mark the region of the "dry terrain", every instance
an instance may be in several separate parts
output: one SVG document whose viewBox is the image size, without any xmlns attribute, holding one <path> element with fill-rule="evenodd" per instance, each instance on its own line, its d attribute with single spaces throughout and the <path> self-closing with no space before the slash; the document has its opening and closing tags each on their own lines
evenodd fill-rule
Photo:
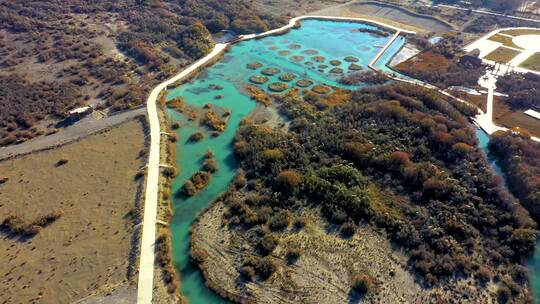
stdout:
<svg viewBox="0 0 540 304">
<path fill-rule="evenodd" d="M 297 1 L 281 0 L 257 0 L 252 2 L 254 8 L 265 12 L 273 15 L 282 16 L 295 16 L 304 15 L 316 11 L 330 7 L 342 4 L 349 2 L 349 0 L 301 0 Z"/>
<path fill-rule="evenodd" d="M 110 303 L 135 302 L 136 292 L 137 250 L 138 234 L 135 226 L 139 221 L 140 200 L 145 178 L 135 179 L 136 174 L 146 161 L 144 117 L 57 148 L 0 162 L 0 176 L 7 179 L 0 187 L 0 222 L 10 215 L 15 215 L 26 224 L 50 212 L 57 212 L 62 215 L 55 221 L 44 227 L 34 237 L 26 237 L 6 231 L 5 227 L 1 230 L 0 249 L 0 263 L 2 267 L 0 275 L 0 303 L 72 303 L 82 299 L 84 303 Z"/>
<path fill-rule="evenodd" d="M 453 29 L 452 26 L 444 21 L 425 15 L 425 16 L 401 7 L 367 1 L 361 1 L 341 6 L 337 6 L 319 11 L 317 14 L 341 16 L 365 18 L 383 22 L 406 29 L 425 33 L 430 32 L 435 32 L 439 34 L 451 31 Z"/>
<path fill-rule="evenodd" d="M 519 128 L 524 129 L 529 132 L 532 136 L 540 137 L 540 120 L 534 118 L 524 113 L 524 110 L 520 109 L 514 110 L 509 107 L 507 103 L 504 102 L 504 99 L 495 97 L 494 102 L 494 112 L 493 116 L 494 123 L 500 126 L 511 128 Z"/>
<path fill-rule="evenodd" d="M 200 216 L 193 228 L 192 241 L 196 248 L 204 249 L 208 254 L 203 267 L 208 286 L 217 286 L 221 294 L 225 290 L 235 297 L 242 296 L 259 303 L 356 303 L 359 297 L 352 292 L 350 286 L 353 274 L 357 272 L 366 273 L 377 279 L 378 293 L 361 298 L 363 303 L 427 303 L 439 300 L 458 299 L 459 303 L 484 303 L 489 296 L 489 291 L 476 289 L 464 280 L 453 281 L 447 291 L 438 288 L 426 289 L 419 285 L 406 267 L 407 258 L 402 251 L 391 244 L 384 234 L 367 226 L 359 226 L 357 233 L 352 238 L 342 238 L 337 228 L 323 221 L 318 211 L 312 210 L 304 212 L 303 217 L 308 219 L 307 225 L 299 230 L 293 227 L 287 228 L 281 241 L 270 257 L 276 264 L 278 270 L 264 282 L 258 281 L 252 282 L 242 279 L 237 269 L 239 260 L 254 256 L 249 249 L 248 240 L 241 234 L 232 233 L 223 223 L 223 214 L 228 210 L 221 202 L 217 202 Z M 292 264 L 285 256 L 291 248 L 301 248 L 302 255 Z"/>
</svg>

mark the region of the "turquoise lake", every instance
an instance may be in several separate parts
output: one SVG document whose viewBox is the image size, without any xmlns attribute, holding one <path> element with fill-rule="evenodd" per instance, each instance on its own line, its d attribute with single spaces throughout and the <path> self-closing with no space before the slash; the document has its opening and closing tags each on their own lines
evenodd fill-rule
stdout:
<svg viewBox="0 0 540 304">
<path fill-rule="evenodd" d="M 304 79 L 310 80 L 315 84 L 326 84 L 342 87 L 337 81 L 340 75 L 331 73 L 331 69 L 337 67 L 343 69 L 346 74 L 351 63 L 344 60 L 348 55 L 359 59 L 354 63 L 366 70 L 369 63 L 391 37 L 379 37 L 357 30 L 363 28 L 380 29 L 374 26 L 356 23 L 313 20 L 304 20 L 301 27 L 286 34 L 238 43 L 217 63 L 201 72 L 196 79 L 168 92 L 168 100 L 181 95 L 189 105 L 200 107 L 210 104 L 225 108 L 231 112 L 227 127 L 221 135 L 212 137 L 207 133 L 204 139 L 195 143 L 187 143 L 187 138 L 197 131 L 202 129 L 198 124 L 188 121 L 185 116 L 173 110 L 168 110 L 170 121 L 179 121 L 184 124 L 177 131 L 180 140 L 176 143 L 176 159 L 180 172 L 173 184 L 173 206 L 175 214 L 170 227 L 173 238 L 173 260 L 181 276 L 181 291 L 190 303 L 200 304 L 213 303 L 229 303 L 206 288 L 201 273 L 189 263 L 189 231 L 197 215 L 227 189 L 235 176 L 236 165 L 232 150 L 232 142 L 241 120 L 252 112 L 256 105 L 245 93 L 244 86 L 248 83 L 251 76 L 262 76 L 261 70 L 270 67 L 279 69 L 279 73 L 273 76 L 268 76 L 269 82 L 259 86 L 268 91 L 268 85 L 278 81 L 279 74 L 288 73 L 294 74 L 296 79 L 288 83 L 292 88 L 297 80 Z M 188 198 L 177 195 L 183 185 L 193 174 L 201 169 L 205 154 L 209 149 L 213 151 L 220 170 L 213 174 L 210 184 L 196 196 Z M 376 67 L 386 72 L 393 73 L 386 65 L 405 43 L 406 39 L 400 36 L 385 52 L 377 62 Z M 533 292 L 540 289 L 540 251 L 537 251 L 530 264 L 530 279 Z M 489 138 L 483 131 L 478 130 L 479 145 L 486 154 Z M 501 169 L 494 160 L 487 159 L 495 172 L 504 177 Z M 245 66 L 252 62 L 260 62 L 262 67 L 252 70 Z M 324 62 L 315 62 L 314 56 L 324 56 Z M 340 60 L 340 65 L 330 65 L 329 60 Z M 221 90 L 211 89 L 210 84 L 221 86 Z M 216 99 L 216 95 L 223 95 L 222 99 Z"/>
<path fill-rule="evenodd" d="M 279 36 L 270 36 L 257 40 L 251 40 L 235 44 L 220 61 L 202 71 L 195 80 L 168 91 L 168 100 L 181 95 L 189 105 L 199 108 L 209 104 L 230 110 L 231 114 L 225 131 L 216 137 L 211 137 L 208 131 L 203 139 L 195 143 L 186 141 L 195 131 L 204 130 L 198 123 L 188 121 L 186 117 L 172 109 L 167 110 L 170 122 L 181 121 L 183 126 L 176 131 L 179 136 L 176 146 L 176 157 L 179 173 L 172 186 L 174 215 L 170 228 L 173 240 L 173 261 L 180 274 L 181 280 L 181 292 L 191 304 L 228 303 L 205 286 L 202 274 L 189 263 L 190 229 L 198 214 L 225 191 L 235 176 L 236 164 L 233 154 L 232 144 L 241 120 L 255 109 L 256 103 L 247 96 L 244 88 L 251 76 L 262 76 L 261 70 L 270 67 L 279 69 L 279 73 L 270 77 L 269 82 L 259 86 L 267 91 L 269 84 L 278 81 L 279 74 L 293 73 L 297 78 L 287 84 L 292 88 L 296 81 L 302 79 L 309 79 L 315 84 L 326 84 L 342 87 L 337 81 L 340 76 L 329 71 L 334 68 L 342 68 L 346 74 L 351 63 L 344 60 L 348 55 L 359 59 L 354 63 L 366 70 L 369 63 L 381 49 L 392 38 L 392 33 L 386 37 L 375 36 L 358 29 L 381 29 L 374 26 L 358 23 L 315 20 L 304 20 L 301 27 Z M 213 151 L 219 167 L 206 188 L 193 197 L 178 195 L 183 184 L 196 172 L 202 170 L 204 155 L 209 149 Z M 391 71 L 385 66 L 405 43 L 405 37 L 398 37 L 375 65 L 386 71 Z M 262 67 L 250 70 L 246 65 L 252 62 L 260 62 Z M 324 56 L 324 62 L 315 62 L 314 56 Z M 340 60 L 339 64 L 330 65 L 330 60 Z M 216 99 L 219 94 L 222 98 Z M 216 90 L 216 84 L 220 89 Z"/>
</svg>

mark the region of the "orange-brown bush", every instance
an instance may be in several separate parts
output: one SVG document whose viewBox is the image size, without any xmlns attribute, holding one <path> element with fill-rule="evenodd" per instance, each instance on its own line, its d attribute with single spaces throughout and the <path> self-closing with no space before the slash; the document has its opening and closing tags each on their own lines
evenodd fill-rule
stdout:
<svg viewBox="0 0 540 304">
<path fill-rule="evenodd" d="M 10 215 L 4 219 L 0 225 L 0 229 L 1 228 L 5 229 L 8 233 L 12 233 L 17 235 L 21 235 L 29 237 L 33 236 L 39 233 L 42 229 L 51 224 L 57 220 L 62 216 L 63 212 L 61 211 L 53 211 L 49 213 L 38 217 L 29 223 L 25 223 L 22 219 L 15 215 Z"/>
</svg>

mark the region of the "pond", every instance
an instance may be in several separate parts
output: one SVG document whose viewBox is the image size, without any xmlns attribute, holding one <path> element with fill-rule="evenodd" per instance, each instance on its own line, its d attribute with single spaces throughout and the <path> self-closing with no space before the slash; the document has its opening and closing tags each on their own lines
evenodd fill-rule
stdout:
<svg viewBox="0 0 540 304">
<path fill-rule="evenodd" d="M 186 296 L 190 304 L 227 303 L 206 287 L 200 272 L 189 263 L 189 251 L 190 229 L 198 214 L 228 188 L 236 173 L 236 163 L 233 155 L 232 142 L 242 119 L 255 109 L 256 103 L 246 95 L 245 86 L 254 75 L 267 81 L 256 85 L 268 92 L 271 83 L 286 83 L 288 88 L 298 87 L 297 80 L 309 80 L 310 86 L 303 86 L 308 89 L 318 84 L 326 84 L 343 87 L 337 81 L 341 74 L 354 70 L 368 70 L 367 65 L 391 38 L 393 33 L 386 35 L 375 35 L 364 30 L 383 30 L 371 25 L 357 23 L 314 20 L 304 20 L 300 28 L 294 29 L 283 35 L 266 37 L 261 39 L 245 41 L 237 44 L 218 62 L 200 73 L 196 79 L 168 92 L 168 100 L 181 95 L 187 104 L 196 108 L 211 107 L 225 109 L 230 112 L 225 130 L 218 136 L 214 137 L 197 123 L 190 121 L 182 114 L 171 109 L 167 110 L 170 122 L 181 121 L 182 127 L 177 130 L 179 138 L 176 144 L 176 157 L 179 173 L 173 184 L 173 200 L 174 216 L 170 227 L 173 241 L 173 261 L 179 271 L 181 279 L 181 293 Z M 210 182 L 206 188 L 193 197 L 180 196 L 182 186 L 193 174 L 201 169 L 205 154 L 209 149 L 213 151 L 219 170 L 213 174 Z M 384 69 L 386 64 L 405 43 L 405 38 L 399 36 L 376 64 Z M 207 135 L 199 142 L 191 142 L 187 139 L 195 132 L 202 130 Z"/>
</svg>

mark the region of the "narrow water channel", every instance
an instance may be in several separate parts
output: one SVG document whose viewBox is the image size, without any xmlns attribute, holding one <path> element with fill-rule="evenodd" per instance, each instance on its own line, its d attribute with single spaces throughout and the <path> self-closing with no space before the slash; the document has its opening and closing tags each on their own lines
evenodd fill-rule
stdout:
<svg viewBox="0 0 540 304">
<path fill-rule="evenodd" d="M 529 262 L 528 269 L 529 267 L 529 278 L 531 289 L 533 293 L 535 303 L 540 303 L 540 240 L 537 240 L 537 244 L 536 248 L 535 253 Z M 489 156 L 489 151 L 488 147 L 489 139 L 489 135 L 480 129 L 476 130 L 477 137 L 479 140 L 479 146 L 483 152 L 491 167 L 497 175 L 501 176 L 504 182 L 505 187 L 507 185 L 506 178 L 501 168 L 493 158 Z"/>
</svg>

